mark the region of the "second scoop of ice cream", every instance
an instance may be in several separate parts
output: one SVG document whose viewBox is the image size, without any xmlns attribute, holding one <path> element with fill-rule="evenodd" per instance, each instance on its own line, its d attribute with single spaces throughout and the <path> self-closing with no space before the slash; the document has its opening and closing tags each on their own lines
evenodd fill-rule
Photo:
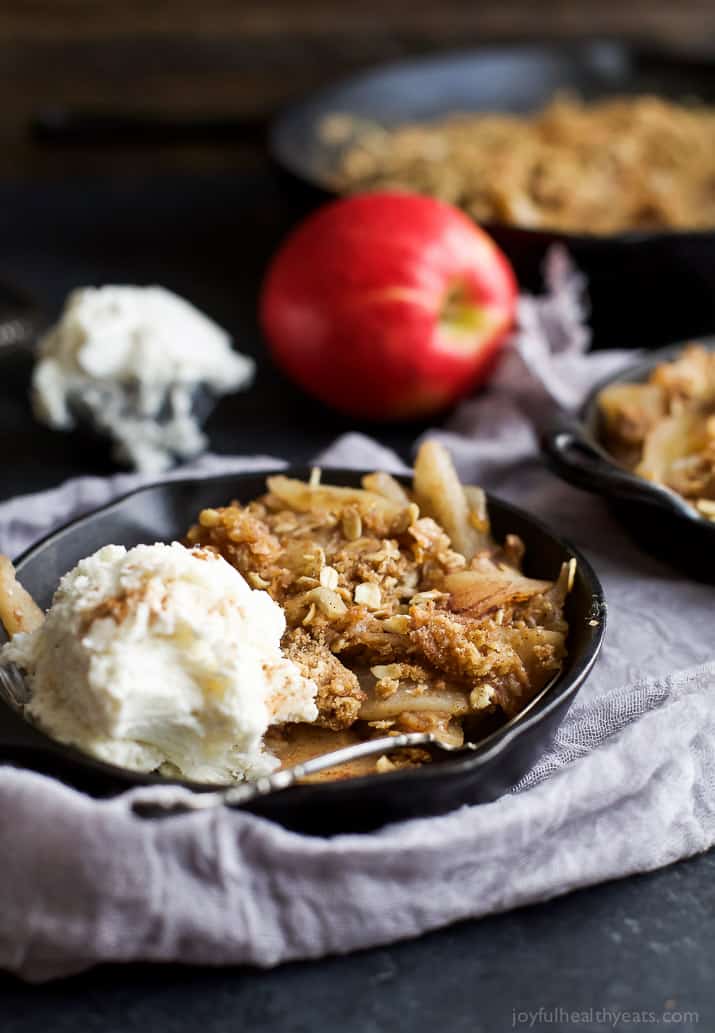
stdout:
<svg viewBox="0 0 715 1033">
<path fill-rule="evenodd" d="M 173 544 L 126 548 L 109 545 L 84 560 L 62 579 L 43 625 L 32 633 L 18 635 L 3 649 L 4 657 L 25 670 L 33 695 L 27 711 L 49 734 L 109 762 L 141 771 L 161 770 L 196 781 L 221 782 L 262 775 L 277 767 L 279 762 L 263 749 L 263 736 L 271 724 L 316 720 L 316 688 L 281 651 L 280 642 L 286 624 L 281 608 L 264 592 L 251 589 L 241 575 L 214 552 Z"/>
<path fill-rule="evenodd" d="M 102 286 L 75 289 L 68 297 L 59 320 L 38 343 L 39 357 L 33 375 L 33 405 L 38 418 L 52 428 L 71 429 L 79 419 L 114 441 L 116 459 L 143 472 L 156 473 L 168 468 L 175 459 L 187 459 L 207 447 L 196 402 L 197 397 L 220 396 L 250 385 L 254 371 L 254 361 L 234 350 L 228 334 L 194 306 L 164 287 Z"/>
</svg>

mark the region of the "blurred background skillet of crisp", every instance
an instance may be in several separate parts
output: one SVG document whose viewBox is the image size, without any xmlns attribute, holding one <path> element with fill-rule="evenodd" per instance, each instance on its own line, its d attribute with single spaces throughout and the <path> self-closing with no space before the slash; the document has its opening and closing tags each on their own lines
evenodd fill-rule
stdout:
<svg viewBox="0 0 715 1033">
<path fill-rule="evenodd" d="M 544 255 L 552 244 L 564 244 L 587 278 L 595 347 L 656 346 L 677 336 L 703 333 L 715 325 L 715 230 L 710 208 L 715 194 L 715 116 L 715 63 L 692 52 L 615 40 L 486 46 L 387 64 L 316 93 L 274 120 L 270 139 L 272 156 L 294 175 L 329 193 L 408 187 L 459 205 L 489 232 L 511 260 L 523 288 L 538 291 Z"/>
</svg>

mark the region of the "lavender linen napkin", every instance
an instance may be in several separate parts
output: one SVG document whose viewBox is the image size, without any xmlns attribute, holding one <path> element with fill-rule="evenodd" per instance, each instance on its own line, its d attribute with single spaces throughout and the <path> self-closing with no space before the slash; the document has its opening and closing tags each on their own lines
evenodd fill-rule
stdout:
<svg viewBox="0 0 715 1033">
<path fill-rule="evenodd" d="M 564 486 L 540 467 L 534 425 L 554 402 L 573 407 L 594 380 L 624 361 L 622 355 L 585 356 L 576 297 L 578 285 L 557 255 L 550 271 L 556 289 L 547 303 L 522 302 L 521 327 L 488 394 L 463 405 L 442 437 L 454 452 L 462 473 L 532 510 L 585 549 L 605 583 L 611 615 L 603 657 L 563 724 L 550 750 L 512 793 L 489 805 L 466 807 L 439 818 L 412 820 L 369 835 L 309 839 L 240 812 L 220 811 L 149 822 L 131 816 L 127 795 L 99 803 L 37 774 L 0 767 L 0 965 L 32 981 L 62 976 L 102 961 L 156 960 L 219 964 L 246 962 L 264 965 L 343 952 L 413 936 L 455 920 L 500 911 L 563 894 L 575 888 L 658 867 L 709 848 L 715 840 L 715 642 L 712 588 L 690 581 L 638 551 L 598 501 Z M 53 491 L 0 505 L 0 550 L 15 553 L 51 527 L 136 485 L 141 478 L 125 476 L 107 480 L 81 478 Z M 360 435 L 347 435 L 320 458 L 327 463 L 400 469 L 398 458 Z M 277 460 L 211 457 L 176 473 L 202 475 L 276 465 Z"/>
</svg>

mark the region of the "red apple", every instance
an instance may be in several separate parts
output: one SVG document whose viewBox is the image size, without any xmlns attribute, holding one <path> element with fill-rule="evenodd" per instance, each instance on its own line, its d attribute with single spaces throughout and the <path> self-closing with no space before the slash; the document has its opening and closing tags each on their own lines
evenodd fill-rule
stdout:
<svg viewBox="0 0 715 1033">
<path fill-rule="evenodd" d="M 289 236 L 271 262 L 262 290 L 260 313 L 262 327 L 276 363 L 310 394 L 351 415 L 385 420 L 423 417 L 446 408 L 487 378 L 497 352 L 513 324 L 517 292 L 516 280 L 508 261 L 489 236 L 456 208 L 428 197 L 396 192 L 365 194 L 330 203 L 311 215 Z"/>
</svg>

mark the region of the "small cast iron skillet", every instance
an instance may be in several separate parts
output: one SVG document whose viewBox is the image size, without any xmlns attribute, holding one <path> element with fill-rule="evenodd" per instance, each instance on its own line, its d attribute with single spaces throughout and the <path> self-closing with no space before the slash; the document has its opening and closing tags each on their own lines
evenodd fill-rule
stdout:
<svg viewBox="0 0 715 1033">
<path fill-rule="evenodd" d="M 335 174 L 341 148 L 327 144 L 319 129 L 326 114 L 346 114 L 387 126 L 439 118 L 451 112 L 498 111 L 523 113 L 541 109 L 561 90 L 592 100 L 620 94 L 656 94 L 678 101 L 715 102 L 715 61 L 704 56 L 612 40 L 601 41 L 494 46 L 422 57 L 380 66 L 322 90 L 286 110 L 270 127 L 269 145 L 273 157 L 293 178 L 320 190 L 323 197 L 335 192 Z M 510 259 L 523 289 L 541 291 L 543 257 L 552 243 L 564 244 L 588 282 L 595 347 L 656 347 L 678 339 L 715 330 L 715 227 L 703 231 L 639 230 L 604 236 L 490 223 L 485 226 Z"/>
<path fill-rule="evenodd" d="M 607 385 L 617 382 L 639 383 L 645 381 L 655 365 L 675 359 L 685 345 L 678 344 L 650 353 L 646 358 L 596 385 L 587 398 L 577 418 L 559 417 L 542 440 L 543 452 L 551 468 L 570 484 L 606 498 L 637 542 L 662 560 L 673 562 L 701 581 L 715 581 L 715 524 L 701 516 L 680 496 L 622 468 L 601 446 L 602 428 L 597 401 L 598 395 Z M 709 349 L 715 349 L 715 337 L 698 341 Z"/>
<path fill-rule="evenodd" d="M 589 563 L 574 547 L 559 538 L 534 518 L 502 501 L 488 499 L 496 539 L 511 531 L 523 537 L 527 551 L 527 574 L 555 577 L 563 561 L 577 558 L 576 580 L 565 607 L 569 624 L 568 655 L 561 673 L 527 710 L 490 736 L 479 750 L 414 769 L 327 783 L 298 786 L 252 802 L 249 809 L 289 827 L 316 833 L 367 829 L 410 816 L 442 813 L 463 804 L 494 799 L 515 784 L 545 749 L 596 659 L 605 633 L 606 605 L 601 586 Z M 250 474 L 168 483 L 143 488 L 67 525 L 28 550 L 16 564 L 22 582 L 43 608 L 48 606 L 59 579 L 81 559 L 109 542 L 127 546 L 180 539 L 202 508 L 224 504 L 233 497 L 245 502 L 265 492 L 265 473 Z M 49 773 L 98 796 L 115 793 L 133 785 L 166 784 L 166 778 L 142 775 L 101 762 L 46 737 L 3 699 L 0 703 L 0 760 Z M 360 472 L 338 469 L 325 469 L 325 482 L 359 486 Z M 308 469 L 294 469 L 290 475 L 306 478 Z"/>
</svg>

